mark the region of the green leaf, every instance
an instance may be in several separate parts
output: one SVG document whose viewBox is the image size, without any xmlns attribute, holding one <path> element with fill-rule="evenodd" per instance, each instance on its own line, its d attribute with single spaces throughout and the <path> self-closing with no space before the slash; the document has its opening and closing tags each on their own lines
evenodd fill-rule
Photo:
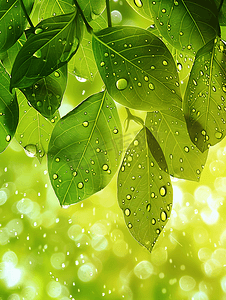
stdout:
<svg viewBox="0 0 226 300">
<path fill-rule="evenodd" d="M 72 0 L 46 0 L 41 2 L 40 8 L 38 13 L 38 17 L 40 21 L 44 19 L 48 18 L 52 16 L 56 16 L 64 14 L 66 14 L 74 12 L 75 8 L 74 1 Z"/>
<path fill-rule="evenodd" d="M 145 18 L 150 20 L 154 20 L 153 19 L 151 15 L 150 7 L 151 3 L 149 0 L 126 0 L 129 5 L 139 14 Z"/>
<path fill-rule="evenodd" d="M 48 155 L 48 169 L 52 185 L 61 205 L 67 205 L 75 203 L 87 198 L 105 187 L 110 181 L 117 170 L 119 164 L 121 151 L 123 147 L 122 145 L 121 126 L 116 107 L 111 97 L 104 91 L 89 97 L 59 121 L 53 131 L 49 146 Z"/>
<path fill-rule="evenodd" d="M 48 149 L 48 145 L 51 135 L 53 129 L 56 123 L 59 118 L 59 113 L 57 112 L 51 121 L 45 118 L 37 111 L 33 107 L 29 105 L 27 100 L 23 94 L 18 90 L 17 92 L 20 111 L 19 122 L 15 136 L 20 145 L 24 148 L 28 156 L 33 157 L 37 157 L 40 162 L 45 154 L 46 154 Z"/>
<path fill-rule="evenodd" d="M 171 45 L 179 50 L 190 54 L 194 54 L 203 46 L 215 37 L 219 33 L 218 14 L 216 4 L 211 0 L 157 0 L 155 1 L 151 1 L 150 9 L 153 16 L 157 21 L 155 24 L 161 34 Z"/>
<path fill-rule="evenodd" d="M 9 49 L 17 40 L 22 34 L 27 24 L 27 21 L 22 8 L 20 0 L 0 0 L 0 53 L 1 53 Z M 26 9 L 28 14 L 30 14 L 33 7 L 34 1 L 32 0 L 23 0 Z"/>
<path fill-rule="evenodd" d="M 220 11 L 219 15 L 218 19 L 219 17 L 219 22 L 220 26 L 226 26 L 226 4 L 225 0 L 224 1 Z M 217 7 L 219 11 L 219 5 L 220 7 L 221 0 L 214 0 L 217 6 Z"/>
<path fill-rule="evenodd" d="M 208 151 L 204 153 L 200 152 L 197 148 L 191 141 L 188 133 L 187 128 L 186 122 L 182 110 L 179 108 L 173 107 L 167 110 L 148 113 L 146 119 L 145 124 L 152 133 L 160 145 L 165 157 L 168 166 L 168 170 L 169 174 L 175 177 L 190 180 L 199 180 L 207 158 Z"/>
<path fill-rule="evenodd" d="M 156 241 L 167 222 L 169 217 L 173 199 L 173 192 L 170 177 L 162 168 L 166 169 L 166 163 L 160 147 L 150 131 L 145 126 L 137 135 L 126 151 L 118 176 L 118 199 L 120 207 L 123 211 L 126 224 L 134 238 L 151 252 L 152 249 Z"/>
<path fill-rule="evenodd" d="M 212 145 L 214 145 L 222 140 L 226 133 L 226 105 L 225 101 L 226 95 L 226 46 L 218 37 L 215 40 L 211 41 L 201 49 L 198 52 L 192 69 L 187 88 L 183 105 L 188 129 L 191 139 L 202 152 L 209 148 Z"/>
<path fill-rule="evenodd" d="M 87 31 L 85 31 L 82 41 L 77 52 L 70 61 L 68 65 L 69 72 L 73 75 L 93 81 L 94 77 L 98 70 L 96 64 L 92 48 L 92 35 Z M 102 16 L 100 16 L 95 20 L 93 20 L 90 24 L 94 30 L 94 31 L 99 30 L 100 30 L 107 27 L 107 24 L 105 20 Z"/>
<path fill-rule="evenodd" d="M 67 81 L 67 65 L 65 65 L 46 77 L 40 80 L 34 84 L 30 87 L 22 89 L 22 91 L 31 105 L 45 117 L 48 118 L 52 118 L 54 114 L 60 106 L 66 87 Z"/>
<path fill-rule="evenodd" d="M 9 88 L 10 78 L 8 74 L 5 70 L 2 64 L 0 62 L 0 153 L 4 151 L 8 145 L 15 133 L 18 122 L 19 116 L 19 110 L 17 100 L 15 93 L 11 94 L 9 91 Z"/>
<path fill-rule="evenodd" d="M 88 22 L 93 21 L 91 20 L 95 19 L 102 13 L 106 6 L 106 0 L 97 0 L 99 1 L 93 0 L 77 0 L 78 3 L 84 14 L 84 15 Z"/>
<path fill-rule="evenodd" d="M 173 105 L 181 106 L 180 90 L 178 80 L 178 76 L 173 58 L 169 51 L 160 39 L 146 30 L 140 28 L 128 26 L 118 26 L 105 29 L 93 35 L 93 50 L 98 69 L 110 95 L 121 104 L 134 109 L 149 111 L 166 108 Z"/>
<path fill-rule="evenodd" d="M 63 65 L 67 63 L 76 52 L 81 38 L 81 18 L 79 14 L 75 13 L 71 13 L 50 18 L 39 23 L 35 28 L 35 34 L 31 34 L 18 54 L 13 65 L 11 81 L 11 89 L 15 87 L 20 88 L 26 88 L 36 83 L 40 79 L 47 76 L 63 66 Z"/>
</svg>

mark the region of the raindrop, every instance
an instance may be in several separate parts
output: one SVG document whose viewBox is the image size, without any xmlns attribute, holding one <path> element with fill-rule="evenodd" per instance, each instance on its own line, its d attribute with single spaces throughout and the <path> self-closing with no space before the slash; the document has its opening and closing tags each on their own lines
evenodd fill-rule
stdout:
<svg viewBox="0 0 226 300">
<path fill-rule="evenodd" d="M 10 142 L 11 138 L 11 136 L 9 135 L 6 136 L 6 141 L 9 142 Z"/>
<path fill-rule="evenodd" d="M 204 137 L 206 135 L 206 131 L 204 130 L 202 130 L 201 133 Z"/>
<path fill-rule="evenodd" d="M 144 80 L 147 81 L 149 80 L 148 76 L 144 76 Z"/>
<path fill-rule="evenodd" d="M 164 223 L 167 219 L 167 213 L 164 211 L 163 210 L 160 214 L 160 218 Z"/>
<path fill-rule="evenodd" d="M 100 65 L 102 68 L 105 64 L 105 62 L 101 62 Z"/>
<path fill-rule="evenodd" d="M 103 170 L 106 171 L 109 169 L 109 166 L 106 164 L 105 163 L 102 167 Z"/>
<path fill-rule="evenodd" d="M 58 162 L 60 161 L 60 158 L 56 158 L 55 161 Z"/>
<path fill-rule="evenodd" d="M 141 8 L 143 5 L 142 1 L 140 0 L 134 0 L 134 4 L 139 8 Z"/>
<path fill-rule="evenodd" d="M 44 31 L 43 30 L 42 28 L 39 28 L 35 29 L 35 34 L 38 34 Z"/>
<path fill-rule="evenodd" d="M 55 71 L 54 74 L 54 76 L 58 78 L 59 76 L 60 78 L 60 73 L 57 71 Z"/>
<path fill-rule="evenodd" d="M 153 226 L 154 225 L 156 224 L 156 220 L 153 218 L 151 222 Z"/>
<path fill-rule="evenodd" d="M 42 102 L 40 101 L 38 101 L 37 104 L 38 107 L 41 107 L 42 106 Z"/>
<path fill-rule="evenodd" d="M 7 28 L 10 30 L 13 28 L 11 25 Z"/>
<path fill-rule="evenodd" d="M 160 195 L 163 197 L 166 195 L 167 191 L 165 186 L 162 186 L 159 191 Z"/>
<path fill-rule="evenodd" d="M 126 198 L 128 199 L 126 200 L 131 200 L 131 195 L 129 194 L 127 194 Z"/>
<path fill-rule="evenodd" d="M 194 78 L 193 80 L 193 84 L 196 86 L 197 86 L 197 82 Z"/>
<path fill-rule="evenodd" d="M 81 124 L 85 127 L 88 127 L 89 123 L 88 121 L 85 121 Z"/>
<path fill-rule="evenodd" d="M 134 140 L 134 144 L 133 142 L 134 146 L 138 146 L 139 142 L 138 140 Z"/>
<path fill-rule="evenodd" d="M 147 212 L 150 212 L 151 208 L 151 204 L 149 204 L 151 203 L 147 204 L 146 208 Z"/>
<path fill-rule="evenodd" d="M 128 84 L 126 79 L 122 78 L 120 79 L 116 82 L 116 86 L 118 90 L 122 90 L 126 89 L 126 88 Z"/>
<path fill-rule="evenodd" d="M 110 55 L 106 52 L 105 54 L 104 52 L 104 56 L 107 57 Z"/>
<path fill-rule="evenodd" d="M 130 216 L 131 212 L 130 209 L 126 208 L 124 211 L 124 212 L 126 216 Z"/>
<path fill-rule="evenodd" d="M 167 64 L 169 63 L 165 60 L 163 60 L 162 64 L 165 66 L 169 65 Z"/>
<path fill-rule="evenodd" d="M 216 89 L 213 85 L 212 89 L 215 93 L 216 91 Z"/>
<path fill-rule="evenodd" d="M 82 189 L 84 185 L 83 182 L 79 182 L 77 185 L 78 188 L 81 189 Z"/>
<path fill-rule="evenodd" d="M 156 229 L 156 233 L 159 234 L 160 234 L 161 230 L 160 232 L 160 229 Z"/>
<path fill-rule="evenodd" d="M 191 45 L 188 45 L 187 48 L 189 50 L 192 48 Z"/>
<path fill-rule="evenodd" d="M 187 154 L 189 151 L 189 147 L 185 146 L 184 149 L 184 150 Z"/>
<path fill-rule="evenodd" d="M 220 132 L 216 132 L 215 134 L 215 138 L 220 139 L 222 138 L 223 134 Z"/>
<path fill-rule="evenodd" d="M 150 84 L 148 85 L 150 90 L 154 90 L 155 88 L 153 84 L 152 83 L 148 83 Z"/>
<path fill-rule="evenodd" d="M 163 8 L 161 11 L 163 12 L 161 13 L 166 13 L 166 9 Z"/>
<path fill-rule="evenodd" d="M 58 175 L 57 174 L 53 174 L 53 178 L 55 181 L 58 177 Z"/>
<path fill-rule="evenodd" d="M 118 132 L 118 129 L 114 129 L 113 132 L 115 134 L 119 133 Z"/>
<path fill-rule="evenodd" d="M 134 226 L 130 223 L 127 224 L 129 225 L 127 225 L 129 229 L 130 229 Z"/>
<path fill-rule="evenodd" d="M 76 178 L 77 173 L 75 170 L 73 173 L 74 178 L 75 176 Z"/>
</svg>

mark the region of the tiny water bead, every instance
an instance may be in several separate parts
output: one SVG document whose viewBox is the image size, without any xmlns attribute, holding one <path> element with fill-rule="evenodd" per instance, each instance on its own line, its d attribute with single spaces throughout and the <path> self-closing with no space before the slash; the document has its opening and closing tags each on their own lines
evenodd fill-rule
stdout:
<svg viewBox="0 0 226 300">
<path fill-rule="evenodd" d="M 150 212 L 151 208 L 151 204 L 149 204 L 151 203 L 147 204 L 146 208 L 147 212 Z"/>
<path fill-rule="evenodd" d="M 61 161 L 60 160 L 60 158 L 58 157 L 54 160 L 57 162 Z"/>
<path fill-rule="evenodd" d="M 42 102 L 41 101 L 37 101 L 37 106 L 40 107 L 42 106 Z"/>
<path fill-rule="evenodd" d="M 126 79 L 122 78 L 120 79 L 116 82 L 116 86 L 118 90 L 123 90 L 127 88 L 128 83 Z"/>
<path fill-rule="evenodd" d="M 82 189 L 84 185 L 83 182 L 79 182 L 77 185 L 78 188 L 81 189 Z"/>
<path fill-rule="evenodd" d="M 189 147 L 185 146 L 184 149 L 184 150 L 187 154 L 189 151 Z"/>
<path fill-rule="evenodd" d="M 156 220 L 153 218 L 151 222 L 153 226 L 154 225 L 156 224 Z"/>
<path fill-rule="evenodd" d="M 130 216 L 131 212 L 130 209 L 126 208 L 124 212 L 126 216 Z"/>
<path fill-rule="evenodd" d="M 105 64 L 106 63 L 102 61 L 100 64 L 100 65 L 102 68 Z"/>
<path fill-rule="evenodd" d="M 9 142 L 10 142 L 11 138 L 11 136 L 9 135 L 6 136 L 6 141 Z"/>
<path fill-rule="evenodd" d="M 89 122 L 87 121 L 85 121 L 81 124 L 85 127 L 88 127 L 89 126 Z"/>
<path fill-rule="evenodd" d="M 134 226 L 130 223 L 127 224 L 129 225 L 127 225 L 129 229 L 130 229 Z"/>
<path fill-rule="evenodd" d="M 153 83 L 149 83 L 149 85 L 148 86 L 150 90 L 154 90 L 155 88 Z"/>
<path fill-rule="evenodd" d="M 114 128 L 116 129 L 113 129 L 113 133 L 116 134 L 118 133 L 118 129 Z"/>
<path fill-rule="evenodd" d="M 130 194 L 127 194 L 126 198 L 128 199 L 126 200 L 131 200 L 131 198 L 132 198 Z"/>
<path fill-rule="evenodd" d="M 167 191 L 165 186 L 162 186 L 159 191 L 160 195 L 163 197 L 166 195 Z"/>
<path fill-rule="evenodd" d="M 165 66 L 169 65 L 167 64 L 169 63 L 165 60 L 163 60 L 162 64 Z"/>
<path fill-rule="evenodd" d="M 53 178 L 55 181 L 58 177 L 58 175 L 57 174 L 53 174 Z"/>
<path fill-rule="evenodd" d="M 220 132 L 216 132 L 215 135 L 216 140 L 217 139 L 221 139 L 223 136 L 224 135 Z"/>
<path fill-rule="evenodd" d="M 160 214 L 160 218 L 164 223 L 167 219 L 167 213 L 164 211 L 163 210 Z"/>
<path fill-rule="evenodd" d="M 106 171 L 109 169 L 109 166 L 106 164 L 105 163 L 102 167 L 103 170 Z"/>
<path fill-rule="evenodd" d="M 74 178 L 75 177 L 77 176 L 77 172 L 75 170 L 73 173 Z"/>
</svg>

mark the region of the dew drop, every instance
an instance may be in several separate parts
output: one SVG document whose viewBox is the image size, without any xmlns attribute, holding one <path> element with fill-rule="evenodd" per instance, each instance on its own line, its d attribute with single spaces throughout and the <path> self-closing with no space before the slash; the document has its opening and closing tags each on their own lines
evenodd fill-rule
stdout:
<svg viewBox="0 0 226 300">
<path fill-rule="evenodd" d="M 57 174 L 53 174 L 53 178 L 55 181 L 58 177 L 58 175 Z"/>
<path fill-rule="evenodd" d="M 222 88 L 222 89 L 226 94 L 226 84 L 224 84 Z"/>
<path fill-rule="evenodd" d="M 149 80 L 149 77 L 148 76 L 144 76 L 144 80 L 147 81 Z"/>
<path fill-rule="evenodd" d="M 154 90 L 155 89 L 154 84 L 150 83 L 149 84 L 148 86 L 150 90 Z"/>
<path fill-rule="evenodd" d="M 75 170 L 73 173 L 74 178 L 75 176 L 76 178 L 77 173 Z"/>
<path fill-rule="evenodd" d="M 81 189 L 82 189 L 84 185 L 83 182 L 79 182 L 77 185 L 78 188 Z"/>
<path fill-rule="evenodd" d="M 113 132 L 115 134 L 119 133 L 118 132 L 118 129 L 114 129 Z"/>
<path fill-rule="evenodd" d="M 194 78 L 193 80 L 193 84 L 196 86 L 197 86 L 197 82 Z"/>
<path fill-rule="evenodd" d="M 156 224 L 156 220 L 153 218 L 151 222 L 153 226 L 154 225 Z"/>
<path fill-rule="evenodd" d="M 102 68 L 105 64 L 105 62 L 101 62 L 100 65 Z"/>
<path fill-rule="evenodd" d="M 220 139 L 222 138 L 223 134 L 220 132 L 216 132 L 215 134 L 215 138 Z"/>
<path fill-rule="evenodd" d="M 125 167 L 123 165 L 121 168 L 122 173 L 123 172 L 125 171 Z"/>
<path fill-rule="evenodd" d="M 169 65 L 167 64 L 169 63 L 165 60 L 163 60 L 162 64 L 165 66 Z"/>
<path fill-rule="evenodd" d="M 206 131 L 204 130 L 202 130 L 201 133 L 204 137 L 206 135 Z"/>
<path fill-rule="evenodd" d="M 103 170 L 106 171 L 109 169 L 109 166 L 106 164 L 105 163 L 102 167 Z"/>
<path fill-rule="evenodd" d="M 88 127 L 89 123 L 88 121 L 85 121 L 81 124 L 85 127 Z"/>
<path fill-rule="evenodd" d="M 60 77 L 60 74 L 57 70 L 56 72 L 55 70 L 54 75 L 56 78 Z"/>
<path fill-rule="evenodd" d="M 188 45 L 187 48 L 189 50 L 192 48 L 191 45 Z"/>
<path fill-rule="evenodd" d="M 185 146 L 184 149 L 184 150 L 187 154 L 189 151 L 189 147 Z"/>
<path fill-rule="evenodd" d="M 61 161 L 59 160 L 61 159 L 57 157 L 55 160 L 57 162 Z"/>
<path fill-rule="evenodd" d="M 160 232 L 160 229 L 156 229 L 156 233 L 159 234 L 160 234 L 161 230 Z"/>
<path fill-rule="evenodd" d="M 41 107 L 42 106 L 42 102 L 40 101 L 38 101 L 37 104 L 38 107 Z"/>
<path fill-rule="evenodd" d="M 147 204 L 146 208 L 147 212 L 150 212 L 151 208 L 151 204 L 149 204 L 151 203 Z"/>
<path fill-rule="evenodd" d="M 164 211 L 163 210 L 160 214 L 160 218 L 164 223 L 167 219 L 167 213 Z"/>
<path fill-rule="evenodd" d="M 126 89 L 128 84 L 126 79 L 122 78 L 120 79 L 116 82 L 116 86 L 118 90 L 122 90 Z"/>
<path fill-rule="evenodd" d="M 124 211 L 124 212 L 126 216 L 130 216 L 131 212 L 130 209 L 126 208 Z"/>
<path fill-rule="evenodd" d="M 127 194 L 126 198 L 128 199 L 126 200 L 131 200 L 131 195 L 129 194 Z"/>
<path fill-rule="evenodd" d="M 167 191 L 165 187 L 166 186 L 162 186 L 159 191 L 160 195 L 163 197 L 166 195 Z"/>
<path fill-rule="evenodd" d="M 35 29 L 35 34 L 38 34 L 44 31 L 43 30 L 42 28 L 39 28 Z"/>
<path fill-rule="evenodd" d="M 127 225 L 129 229 L 130 229 L 134 226 L 130 223 L 127 224 L 129 225 Z"/>
<path fill-rule="evenodd" d="M 10 30 L 13 28 L 11 25 L 7 28 Z"/>
<path fill-rule="evenodd" d="M 166 13 L 166 9 L 163 8 L 161 11 L 163 12 L 161 13 Z"/>
<path fill-rule="evenodd" d="M 11 136 L 9 135 L 6 136 L 6 141 L 9 142 L 10 142 L 11 138 Z"/>
<path fill-rule="evenodd" d="M 140 0 L 134 0 L 134 4 L 139 8 L 141 8 L 143 5 L 142 1 Z"/>
<path fill-rule="evenodd" d="M 138 146 L 139 142 L 138 140 L 134 140 L 134 144 L 133 142 L 134 146 Z"/>
</svg>

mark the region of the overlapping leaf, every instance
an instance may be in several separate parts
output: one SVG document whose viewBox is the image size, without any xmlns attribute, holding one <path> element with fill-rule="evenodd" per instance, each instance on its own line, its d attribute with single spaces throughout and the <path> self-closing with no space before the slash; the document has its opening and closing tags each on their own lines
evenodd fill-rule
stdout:
<svg viewBox="0 0 226 300">
<path fill-rule="evenodd" d="M 202 152 L 209 148 L 212 145 L 214 145 L 222 140 L 226 133 L 226 53 L 226 47 L 220 38 L 216 38 L 201 49 L 198 52 L 191 72 L 185 96 L 184 109 L 188 129 L 191 139 Z"/>
<path fill-rule="evenodd" d="M 26 151 L 27 155 L 33 157 L 37 157 L 41 163 L 42 158 L 47 152 L 50 139 L 52 131 L 55 125 L 59 118 L 59 113 L 57 112 L 51 121 L 45 118 L 37 111 L 33 107 L 29 105 L 27 100 L 21 91 L 17 91 L 19 106 L 20 109 L 19 122 L 15 136 L 17 140 L 20 144 Z"/>
<path fill-rule="evenodd" d="M 150 251 L 151 251 L 158 237 L 166 224 L 170 214 L 173 198 L 173 193 L 169 175 L 164 171 L 167 167 L 162 151 L 156 140 L 148 129 L 145 126 L 137 135 L 126 151 L 118 176 L 118 198 L 119 204 L 124 213 L 125 222 L 131 233 L 136 240 Z"/>
<path fill-rule="evenodd" d="M 26 26 L 27 22 L 21 4 L 20 0 L 0 0 L 0 53 L 8 50 L 17 40 L 22 34 Z M 23 0 L 24 5 L 28 14 L 30 14 L 33 6 L 34 2 L 33 0 Z"/>
<path fill-rule="evenodd" d="M 150 9 L 153 16 L 157 21 L 155 24 L 163 37 L 174 47 L 181 51 L 182 50 L 188 53 L 194 54 L 203 46 L 215 37 L 219 32 L 218 13 L 216 5 L 214 1 L 210 0 L 157 0 L 155 1 L 151 1 Z"/>
<path fill-rule="evenodd" d="M 48 169 L 52 185 L 61 205 L 69 205 L 85 199 L 104 188 L 110 181 L 117 170 L 120 160 L 120 155 L 123 147 L 122 144 L 121 126 L 116 107 L 111 97 L 104 91 L 89 97 L 68 114 L 59 121 L 53 131 L 48 152 Z"/>
<path fill-rule="evenodd" d="M 8 145 L 15 133 L 18 122 L 19 116 L 19 110 L 17 100 L 15 93 L 11 94 L 9 91 L 9 87 L 10 79 L 8 74 L 5 70 L 2 64 L 0 62 L 0 153 L 4 151 Z"/>
<path fill-rule="evenodd" d="M 102 13 L 105 8 L 106 4 L 106 1 L 104 0 L 97 0 L 99 1 L 93 0 L 77 0 L 78 3 L 84 14 L 84 15 L 88 22 L 89 22 L 96 18 Z"/>
<path fill-rule="evenodd" d="M 178 77 L 175 64 L 171 54 L 167 48 L 160 39 L 146 30 L 140 28 L 128 26 L 116 26 L 118 27 L 107 28 L 93 35 L 93 50 L 98 69 L 110 95 L 119 103 L 131 108 L 148 111 L 152 111 L 158 109 L 163 109 L 169 107 L 173 104 L 181 106 L 180 90 L 179 86 Z"/>
<path fill-rule="evenodd" d="M 221 26 L 226 26 L 226 3 L 224 0 L 222 5 L 221 8 L 220 7 L 220 5 L 222 1 L 220 0 L 214 0 L 217 6 L 217 7 L 219 11 L 220 8 L 219 16 L 219 22 Z"/>
<path fill-rule="evenodd" d="M 179 108 L 173 107 L 167 110 L 155 112 L 147 113 L 145 124 L 149 129 L 152 133 L 160 145 L 165 157 L 168 166 L 168 170 L 169 174 L 175 177 L 190 180 L 199 180 L 206 161 L 208 152 L 202 153 L 191 141 L 188 133 L 187 128 L 186 122 L 182 111 Z"/>
<path fill-rule="evenodd" d="M 151 15 L 150 7 L 151 3 L 149 0 L 126 0 L 133 9 L 139 14 L 145 18 L 151 20 L 153 19 Z"/>
<path fill-rule="evenodd" d="M 21 89 L 22 91 L 31 105 L 45 117 L 48 118 L 52 118 L 54 114 L 60 106 L 66 87 L 67 81 L 67 65 L 65 65 L 46 77 L 40 80 L 30 87 Z"/>
<path fill-rule="evenodd" d="M 82 41 L 77 52 L 70 61 L 68 65 L 69 71 L 71 74 L 83 78 L 93 81 L 94 77 L 98 70 L 95 61 L 92 48 L 92 35 L 87 31 L 85 31 L 84 34 Z M 90 22 L 90 24 L 94 30 L 95 31 L 100 30 L 107 27 L 107 24 L 105 20 L 102 16 L 99 16 L 98 18 Z"/>
<path fill-rule="evenodd" d="M 44 0 L 46 1 L 42 1 L 40 7 L 38 15 L 40 21 L 47 18 L 54 16 L 71 13 L 75 11 L 75 7 L 74 2 L 73 0 Z"/>
<path fill-rule="evenodd" d="M 31 34 L 26 42 L 18 54 L 13 65 L 11 83 L 11 89 L 15 87 L 20 88 L 25 88 L 30 86 L 60 68 L 70 60 L 77 50 L 82 34 L 82 24 L 80 14 L 72 13 L 49 18 L 39 23 L 35 28 L 35 34 Z"/>
</svg>

